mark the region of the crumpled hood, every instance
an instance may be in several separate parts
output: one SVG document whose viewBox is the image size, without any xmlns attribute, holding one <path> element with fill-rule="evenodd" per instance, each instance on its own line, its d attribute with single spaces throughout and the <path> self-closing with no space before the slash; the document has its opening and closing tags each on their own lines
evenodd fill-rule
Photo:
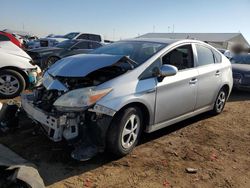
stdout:
<svg viewBox="0 0 250 188">
<path fill-rule="evenodd" d="M 232 64 L 232 70 L 235 72 L 250 72 L 250 65 L 248 64 Z"/>
<path fill-rule="evenodd" d="M 83 77 L 94 71 L 105 67 L 110 66 L 116 63 L 126 56 L 120 55 L 116 55 L 96 54 L 79 54 L 81 55 L 76 55 L 65 58 L 58 61 L 53 65 L 49 68 L 48 73 L 54 77 L 58 76 L 63 77 Z"/>
<path fill-rule="evenodd" d="M 0 42 L 0 50 L 8 54 L 9 54 L 21 57 L 26 58 L 30 60 L 31 60 L 31 58 L 27 53 L 17 46 L 11 42 L 9 41 L 2 41 L 4 42 Z"/>
</svg>

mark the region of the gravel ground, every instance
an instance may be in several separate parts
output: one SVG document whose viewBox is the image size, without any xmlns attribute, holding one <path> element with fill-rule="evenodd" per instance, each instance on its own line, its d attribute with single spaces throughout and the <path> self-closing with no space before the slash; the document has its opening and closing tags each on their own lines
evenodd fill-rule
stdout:
<svg viewBox="0 0 250 188">
<path fill-rule="evenodd" d="M 21 117 L 20 128 L 5 136 L 0 136 L 0 143 L 4 144 L 26 159 L 36 164 L 40 173 L 46 185 L 51 188 L 60 188 L 107 187 L 139 187 L 143 188 L 148 187 L 198 187 L 202 188 L 211 187 L 233 187 L 237 188 L 242 187 L 250 188 L 250 93 L 244 92 L 233 92 L 222 114 L 217 116 L 212 116 L 206 113 L 150 134 L 145 134 L 140 143 L 130 155 L 120 159 L 113 158 L 106 153 L 102 154 L 87 162 L 77 162 L 72 160 L 69 155 L 70 148 L 64 143 L 53 143 L 41 134 L 34 134 L 34 128 L 29 120 L 25 117 Z M 188 173 L 186 168 L 193 168 L 197 173 Z"/>
</svg>

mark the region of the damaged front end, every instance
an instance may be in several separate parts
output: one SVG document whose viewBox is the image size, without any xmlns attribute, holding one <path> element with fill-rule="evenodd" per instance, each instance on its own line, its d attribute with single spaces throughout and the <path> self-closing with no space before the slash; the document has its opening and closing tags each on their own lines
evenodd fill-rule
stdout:
<svg viewBox="0 0 250 188">
<path fill-rule="evenodd" d="M 76 57 L 71 57 L 63 59 L 51 67 L 44 75 L 42 84 L 35 89 L 32 94 L 25 94 L 21 96 L 22 103 L 22 107 L 29 117 L 34 121 L 40 124 L 46 132 L 47 136 L 52 140 L 56 142 L 60 141 L 64 139 L 71 142 L 80 140 L 86 144 L 95 146 L 99 152 L 104 150 L 105 146 L 105 138 L 108 127 L 116 111 L 103 106 L 98 105 L 97 102 L 107 95 L 112 92 L 112 88 L 100 89 L 98 86 L 134 68 L 128 61 L 127 57 L 107 55 L 101 55 L 102 57 L 95 55 L 90 55 L 78 56 Z M 84 64 L 91 60 L 92 60 L 91 64 Z"/>
</svg>

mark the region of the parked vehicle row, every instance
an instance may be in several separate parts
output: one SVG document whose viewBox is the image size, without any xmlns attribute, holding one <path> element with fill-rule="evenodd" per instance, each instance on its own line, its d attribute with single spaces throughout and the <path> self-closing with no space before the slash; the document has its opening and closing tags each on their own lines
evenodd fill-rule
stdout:
<svg viewBox="0 0 250 188">
<path fill-rule="evenodd" d="M 39 124 L 46 132 L 48 137 L 55 142 L 65 139 L 71 143 L 78 142 L 71 156 L 78 160 L 87 160 L 106 149 L 118 156 L 122 156 L 131 152 L 138 142 L 142 131 L 152 132 L 188 118 L 207 111 L 212 111 L 215 115 L 222 112 L 233 85 L 231 62 L 217 50 L 208 44 L 194 40 L 135 39 L 112 43 L 99 48 L 85 55 L 81 54 L 60 59 L 45 72 L 41 85 L 37 86 L 32 94 L 23 94 L 21 98 L 23 108 L 30 118 Z"/>
<path fill-rule="evenodd" d="M 54 47 L 36 48 L 38 49 L 28 50 L 27 52 L 32 58 L 34 62 L 38 65 L 43 69 L 45 69 L 53 64 L 58 60 L 65 57 L 74 55 L 79 54 L 83 54 L 88 53 L 94 49 L 98 48 L 103 45 L 102 44 L 98 42 L 86 40 L 73 39 L 71 40 L 66 40 L 62 42 L 61 42 Z"/>
<path fill-rule="evenodd" d="M 77 39 L 75 40 L 80 40 L 80 39 L 93 41 L 98 42 L 104 44 L 105 42 L 104 38 L 101 35 L 88 33 L 72 32 L 62 36 L 52 35 L 47 36 L 49 37 L 38 39 L 40 40 L 34 41 L 32 42 L 27 44 L 27 49 L 31 49 L 43 47 L 52 47 L 56 45 L 61 42 L 68 40 L 72 40 Z"/>
</svg>

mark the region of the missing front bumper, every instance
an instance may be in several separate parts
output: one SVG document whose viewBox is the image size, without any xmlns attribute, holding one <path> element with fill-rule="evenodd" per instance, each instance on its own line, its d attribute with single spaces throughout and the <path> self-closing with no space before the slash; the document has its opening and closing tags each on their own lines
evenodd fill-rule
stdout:
<svg viewBox="0 0 250 188">
<path fill-rule="evenodd" d="M 41 110 L 34 106 L 32 102 L 33 100 L 33 94 L 25 94 L 21 96 L 21 102 L 23 110 L 25 111 L 30 118 L 36 122 L 39 122 L 43 127 L 46 131 L 49 138 L 54 141 L 57 142 L 62 140 L 63 132 L 63 128 L 66 124 L 66 117 L 65 115 L 57 117 L 55 117 Z"/>
</svg>

